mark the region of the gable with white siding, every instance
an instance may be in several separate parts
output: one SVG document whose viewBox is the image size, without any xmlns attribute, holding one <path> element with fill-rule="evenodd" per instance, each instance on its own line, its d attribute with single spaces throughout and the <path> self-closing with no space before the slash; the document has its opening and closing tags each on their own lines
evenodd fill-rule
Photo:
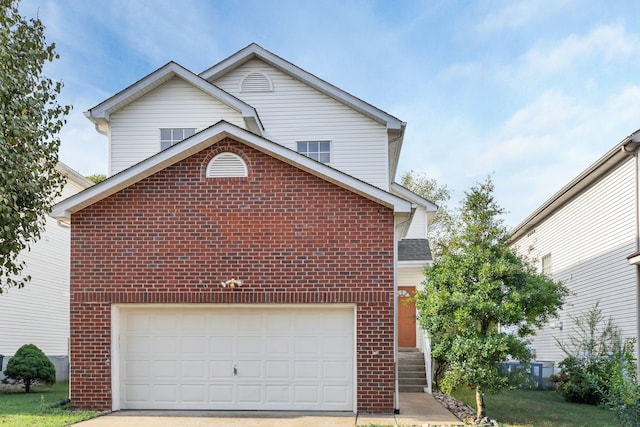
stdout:
<svg viewBox="0 0 640 427">
<path fill-rule="evenodd" d="M 572 293 L 568 298 L 559 318 L 553 321 L 533 338 L 532 344 L 537 354 L 537 360 L 558 362 L 567 356 L 557 346 L 556 339 L 566 343 L 568 337 L 575 333 L 572 317 L 578 316 L 591 308 L 598 300 L 605 316 L 611 316 L 625 337 L 638 337 L 638 297 L 636 268 L 628 263 L 627 256 L 636 250 L 635 169 L 633 157 L 627 156 L 613 169 L 579 193 L 576 197 L 566 203 L 516 240 L 514 246 L 534 260 L 540 269 L 543 256 L 550 255 L 552 277 L 565 283 Z"/>
<path fill-rule="evenodd" d="M 372 119 L 258 59 L 252 59 L 216 80 L 214 84 L 257 109 L 264 128 L 264 137 L 296 151 L 296 141 L 309 141 L 326 140 L 331 141 L 331 159 L 330 166 L 385 190 L 389 189 L 389 167 L 388 138 L 386 125 Z M 273 90 L 241 90 L 242 82 L 247 75 L 251 78 L 257 74 L 266 76 L 271 84 Z"/>
<path fill-rule="evenodd" d="M 110 118 L 109 136 L 109 174 L 113 175 L 159 152 L 160 148 L 160 128 L 195 128 L 197 132 L 202 130 L 221 120 L 246 128 L 242 114 L 179 77 L 174 77 L 112 114 Z"/>
</svg>

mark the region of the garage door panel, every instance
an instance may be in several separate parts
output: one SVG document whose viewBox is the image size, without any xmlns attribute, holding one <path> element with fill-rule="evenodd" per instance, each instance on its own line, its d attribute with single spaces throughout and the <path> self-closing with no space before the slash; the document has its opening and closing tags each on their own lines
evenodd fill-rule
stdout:
<svg viewBox="0 0 640 427">
<path fill-rule="evenodd" d="M 319 386 L 311 385 L 295 385 L 294 388 L 295 403 L 300 404 L 308 404 L 317 405 L 319 402 Z"/>
<path fill-rule="evenodd" d="M 261 403 L 261 385 L 238 385 L 237 388 L 238 404 L 250 403 Z"/>
<path fill-rule="evenodd" d="M 172 332 L 176 332 L 180 331 L 181 319 L 178 314 L 167 314 L 164 313 L 160 314 L 156 314 L 152 316 L 152 325 L 153 329 L 162 333 Z"/>
<path fill-rule="evenodd" d="M 181 373 L 183 377 L 189 379 L 193 378 L 198 379 L 207 378 L 208 374 L 206 370 L 206 362 L 203 360 L 188 360 L 182 362 L 182 366 Z"/>
<path fill-rule="evenodd" d="M 202 402 L 206 400 L 206 389 L 204 385 L 200 384 L 198 385 L 183 385 L 181 388 L 181 393 L 182 401 L 192 403 L 198 403 Z"/>
<path fill-rule="evenodd" d="M 290 352 L 290 345 L 291 341 L 290 337 L 286 336 L 268 336 L 265 341 L 265 352 L 268 354 L 285 354 Z"/>
<path fill-rule="evenodd" d="M 236 348 L 238 354 L 258 354 L 263 352 L 262 337 L 258 335 L 254 335 L 250 336 L 243 336 L 237 337 L 237 350 Z"/>
<path fill-rule="evenodd" d="M 234 360 L 218 360 L 210 362 L 210 373 L 211 379 L 222 379 L 234 377 L 233 372 Z"/>
<path fill-rule="evenodd" d="M 318 379 L 319 375 L 318 362 L 314 360 L 308 361 L 298 361 L 294 362 L 294 373 L 296 379 Z"/>
<path fill-rule="evenodd" d="M 325 361 L 323 364 L 323 378 L 328 379 L 333 379 L 340 380 L 344 378 L 349 372 L 349 368 L 347 364 L 343 361 Z"/>
<path fill-rule="evenodd" d="M 218 384 L 209 386 L 209 395 L 210 393 L 209 401 L 215 404 L 215 403 L 228 405 L 233 403 L 235 399 L 234 392 L 234 386 L 231 384 Z"/>
<path fill-rule="evenodd" d="M 211 353 L 218 354 L 227 354 L 236 346 L 235 341 L 235 337 L 231 336 L 225 336 L 215 335 L 210 337 L 209 341 L 210 343 L 209 347 Z"/>
<path fill-rule="evenodd" d="M 261 378 L 263 375 L 263 360 L 238 360 L 236 364 L 237 370 L 237 376 L 240 378 Z"/>
<path fill-rule="evenodd" d="M 151 351 L 155 354 L 176 354 L 180 346 L 180 338 L 177 336 L 156 336 L 151 339 Z"/>
<path fill-rule="evenodd" d="M 125 373 L 129 379 L 151 379 L 151 372 L 149 360 L 128 360 L 125 366 Z"/>
<path fill-rule="evenodd" d="M 287 360 L 270 360 L 265 363 L 266 368 L 265 375 L 267 379 L 281 379 L 290 378 L 291 375 L 290 370 L 290 362 Z"/>
<path fill-rule="evenodd" d="M 354 352 L 353 323 L 353 308 L 332 309 L 320 307 L 291 308 L 241 307 L 209 308 L 183 307 L 121 308 L 120 325 L 120 367 L 120 409 L 311 410 L 353 410 Z"/>
<path fill-rule="evenodd" d="M 145 384 L 142 385 L 138 384 L 130 384 L 123 389 L 123 394 L 128 401 L 133 403 L 138 402 L 145 403 L 150 400 L 150 386 Z"/>
<path fill-rule="evenodd" d="M 159 378 L 171 378 L 178 379 L 178 368 L 177 370 L 178 362 L 175 360 L 155 360 L 151 362 L 151 366 L 152 376 Z"/>
<path fill-rule="evenodd" d="M 273 384 L 265 387 L 266 402 L 273 404 L 284 404 L 289 403 L 291 398 L 290 393 L 291 387 L 287 384 Z"/>
<path fill-rule="evenodd" d="M 188 354 L 199 354 L 203 355 L 207 353 L 207 345 L 208 337 L 204 336 L 183 336 L 181 340 L 181 344 L 182 352 Z"/>
<path fill-rule="evenodd" d="M 318 352 L 318 337 L 302 336 L 296 336 L 294 339 L 294 352 L 297 354 L 314 354 Z"/>
</svg>

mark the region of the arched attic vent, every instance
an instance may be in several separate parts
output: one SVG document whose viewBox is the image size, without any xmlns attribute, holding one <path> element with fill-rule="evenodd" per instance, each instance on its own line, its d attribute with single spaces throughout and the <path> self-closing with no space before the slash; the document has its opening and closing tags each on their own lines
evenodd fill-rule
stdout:
<svg viewBox="0 0 640 427">
<path fill-rule="evenodd" d="M 245 75 L 241 83 L 240 88 L 240 92 L 268 92 L 273 91 L 273 86 L 272 82 L 269 77 L 265 74 L 260 72 L 251 72 Z"/>
<path fill-rule="evenodd" d="M 242 177 L 248 177 L 248 172 L 247 165 L 241 157 L 236 154 L 229 152 L 225 152 L 217 155 L 211 159 L 206 168 L 206 178 L 213 178 Z"/>
</svg>

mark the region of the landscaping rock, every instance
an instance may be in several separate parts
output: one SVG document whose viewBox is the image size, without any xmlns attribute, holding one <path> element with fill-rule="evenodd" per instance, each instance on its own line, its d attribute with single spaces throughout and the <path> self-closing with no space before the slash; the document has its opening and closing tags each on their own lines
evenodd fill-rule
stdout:
<svg viewBox="0 0 640 427">
<path fill-rule="evenodd" d="M 475 420 L 476 415 L 476 411 L 453 397 L 447 394 L 437 391 L 433 391 L 433 396 L 445 406 L 450 412 L 461 420 L 468 424 L 471 424 L 483 427 L 498 427 L 498 423 L 485 416 L 482 420 Z"/>
</svg>

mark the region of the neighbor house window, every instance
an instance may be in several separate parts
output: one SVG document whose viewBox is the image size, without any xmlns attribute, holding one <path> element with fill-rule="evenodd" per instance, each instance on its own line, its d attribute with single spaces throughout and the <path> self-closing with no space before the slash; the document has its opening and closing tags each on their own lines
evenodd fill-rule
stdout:
<svg viewBox="0 0 640 427">
<path fill-rule="evenodd" d="M 297 152 L 313 159 L 319 161 L 323 163 L 330 163 L 330 141 L 297 141 Z"/>
<path fill-rule="evenodd" d="M 164 150 L 181 141 L 195 134 L 195 128 L 161 128 L 160 131 L 160 140 L 161 150 Z"/>
<path fill-rule="evenodd" d="M 542 257 L 542 274 L 549 277 L 552 275 L 552 269 L 551 254 L 547 254 Z"/>
</svg>

